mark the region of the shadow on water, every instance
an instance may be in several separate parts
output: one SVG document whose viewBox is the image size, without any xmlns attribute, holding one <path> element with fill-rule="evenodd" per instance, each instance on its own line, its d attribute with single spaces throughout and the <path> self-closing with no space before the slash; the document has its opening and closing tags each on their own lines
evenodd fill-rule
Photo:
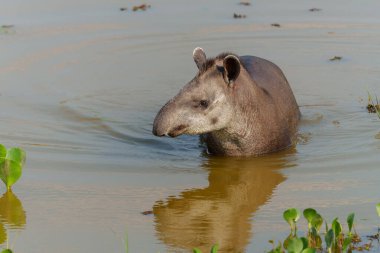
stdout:
<svg viewBox="0 0 380 253">
<path fill-rule="evenodd" d="M 6 191 L 0 199 L 0 245 L 7 241 L 7 230 L 14 230 L 23 229 L 26 224 L 26 213 L 22 205 L 22 203 L 15 194 L 11 191 Z"/>
<path fill-rule="evenodd" d="M 158 238 L 169 247 L 187 249 L 198 248 L 207 253 L 213 244 L 218 244 L 221 252 L 244 252 L 253 232 L 251 219 L 255 212 L 270 199 L 276 187 L 286 179 L 278 170 L 294 166 L 294 154 L 297 150 L 292 149 L 278 153 L 256 158 L 238 158 L 210 157 L 203 162 L 202 167 L 209 172 L 208 177 L 209 184 L 206 188 L 184 190 L 179 197 L 169 197 L 164 201 L 157 201 L 153 208 L 155 219 L 155 226 Z"/>
</svg>

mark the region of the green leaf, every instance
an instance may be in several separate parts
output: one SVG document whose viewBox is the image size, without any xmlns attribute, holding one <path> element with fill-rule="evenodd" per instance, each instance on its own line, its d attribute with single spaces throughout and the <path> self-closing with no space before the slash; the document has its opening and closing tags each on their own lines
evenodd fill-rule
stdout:
<svg viewBox="0 0 380 253">
<path fill-rule="evenodd" d="M 13 184 L 17 182 L 17 180 L 21 177 L 22 173 L 22 168 L 25 162 L 26 157 L 25 153 L 22 149 L 18 148 L 12 148 L 8 150 L 6 150 L 4 146 L 0 144 L 0 179 L 3 181 L 7 188 L 9 190 Z"/>
<path fill-rule="evenodd" d="M 21 167 L 24 165 L 26 156 L 24 151 L 22 149 L 18 148 L 12 148 L 7 151 L 6 158 L 4 158 L 17 163 L 20 163 Z"/>
<path fill-rule="evenodd" d="M 377 213 L 380 218 L 380 204 L 379 202 L 376 206 Z"/>
<path fill-rule="evenodd" d="M 343 242 L 343 252 L 347 252 L 346 251 L 348 247 L 351 243 L 352 239 L 351 235 L 350 237 L 345 238 Z"/>
<path fill-rule="evenodd" d="M 312 219 L 311 222 L 311 226 L 315 228 L 317 231 L 318 232 L 319 232 L 321 227 L 323 223 L 323 219 L 321 215 L 317 213 L 316 213 Z"/>
<path fill-rule="evenodd" d="M 349 214 L 347 218 L 347 222 L 349 230 L 350 235 L 351 233 L 351 232 L 353 225 L 355 215 L 356 214 L 352 213 L 350 214 Z"/>
<path fill-rule="evenodd" d="M 303 249 L 308 248 L 308 239 L 304 237 L 299 238 L 302 240 L 303 244 Z"/>
<path fill-rule="evenodd" d="M 0 162 L 0 177 L 1 179 L 5 184 L 8 190 L 9 190 L 14 183 L 21 177 L 22 172 L 22 168 L 20 164 L 16 162 L 5 159 L 1 164 Z"/>
<path fill-rule="evenodd" d="M 214 247 L 211 248 L 211 253 L 217 253 L 218 251 L 218 245 L 216 244 L 212 246 Z"/>
<path fill-rule="evenodd" d="M 312 248 L 307 248 L 303 250 L 302 253 L 316 253 L 316 250 Z"/>
<path fill-rule="evenodd" d="M 193 253 L 202 253 L 202 251 L 201 250 L 197 248 L 193 248 Z"/>
<path fill-rule="evenodd" d="M 301 253 L 303 249 L 303 244 L 304 246 L 302 239 L 296 238 L 291 238 L 288 243 L 287 250 L 289 253 Z"/>
<path fill-rule="evenodd" d="M 0 159 L 5 159 L 7 152 L 7 151 L 4 145 L 0 144 Z"/>
<path fill-rule="evenodd" d="M 312 227 L 310 231 L 310 235 L 314 237 L 318 236 L 318 233 L 315 227 Z"/>
<path fill-rule="evenodd" d="M 331 228 L 330 231 L 329 229 L 325 236 L 325 240 L 327 248 L 331 248 L 333 240 L 334 240 L 334 232 Z"/>
<path fill-rule="evenodd" d="M 292 231 L 295 229 L 295 224 L 300 217 L 300 211 L 298 209 L 294 208 L 290 208 L 283 213 L 283 217 L 291 227 Z"/>
<path fill-rule="evenodd" d="M 311 223 L 314 217 L 316 216 L 317 212 L 316 210 L 311 208 L 308 208 L 304 210 L 303 213 L 304 216 L 308 222 L 309 230 L 311 227 Z"/>
<path fill-rule="evenodd" d="M 2 253 L 13 253 L 13 251 L 9 249 L 6 249 L 1 252 Z"/>
<path fill-rule="evenodd" d="M 339 221 L 338 222 L 338 218 L 335 218 L 332 223 L 332 228 L 334 232 L 335 238 L 338 238 L 342 230 L 342 227 Z"/>
<path fill-rule="evenodd" d="M 298 238 L 291 232 L 283 242 L 283 246 L 286 250 L 287 249 L 289 241 L 294 238 Z"/>
</svg>

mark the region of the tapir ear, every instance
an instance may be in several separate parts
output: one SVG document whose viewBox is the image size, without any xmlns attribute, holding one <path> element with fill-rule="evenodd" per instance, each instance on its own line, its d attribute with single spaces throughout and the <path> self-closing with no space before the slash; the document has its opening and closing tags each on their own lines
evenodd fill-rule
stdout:
<svg viewBox="0 0 380 253">
<path fill-rule="evenodd" d="M 198 69 L 202 69 L 201 68 L 206 61 L 206 55 L 202 48 L 198 47 L 194 49 L 193 54 L 193 58 L 198 68 Z"/>
<path fill-rule="evenodd" d="M 237 79 L 240 73 L 240 67 L 241 69 L 240 62 L 240 61 L 238 57 L 234 55 L 229 55 L 225 57 L 223 61 L 224 73 L 224 79 L 227 84 L 232 85 L 235 80 Z"/>
</svg>

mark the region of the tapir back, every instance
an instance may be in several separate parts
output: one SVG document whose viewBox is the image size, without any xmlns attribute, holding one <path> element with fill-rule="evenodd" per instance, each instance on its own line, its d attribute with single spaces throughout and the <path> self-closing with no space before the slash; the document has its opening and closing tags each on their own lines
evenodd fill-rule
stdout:
<svg viewBox="0 0 380 253">
<path fill-rule="evenodd" d="M 292 135 L 296 132 L 300 116 L 299 108 L 290 86 L 285 76 L 279 67 L 270 61 L 254 56 L 241 56 L 240 58 L 242 63 L 254 82 L 254 83 L 258 85 L 270 99 L 278 112 L 279 121 L 286 121 Z M 268 101 L 264 102 L 268 104 Z"/>
</svg>

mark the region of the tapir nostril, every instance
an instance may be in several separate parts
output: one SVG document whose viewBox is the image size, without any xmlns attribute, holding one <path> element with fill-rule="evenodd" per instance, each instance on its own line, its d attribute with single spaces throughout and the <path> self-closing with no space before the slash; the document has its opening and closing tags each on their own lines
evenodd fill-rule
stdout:
<svg viewBox="0 0 380 253">
<path fill-rule="evenodd" d="M 160 137 L 162 137 L 166 135 L 166 133 L 162 133 L 158 132 L 156 128 L 152 128 L 154 129 L 152 131 L 153 135 Z"/>
</svg>

